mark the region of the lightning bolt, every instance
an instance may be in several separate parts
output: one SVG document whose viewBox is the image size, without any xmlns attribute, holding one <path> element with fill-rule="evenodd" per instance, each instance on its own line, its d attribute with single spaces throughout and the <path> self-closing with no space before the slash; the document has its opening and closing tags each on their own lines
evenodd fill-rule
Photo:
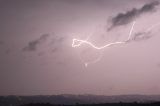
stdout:
<svg viewBox="0 0 160 106">
<path fill-rule="evenodd" d="M 134 21 L 130 30 L 127 40 L 123 41 L 110 43 L 100 47 L 95 46 L 94 44 L 88 41 L 87 41 L 90 37 L 91 36 L 87 37 L 87 39 L 86 40 L 82 40 L 74 38 L 73 40 L 72 38 L 72 47 L 75 47 L 73 48 L 78 47 L 79 47 L 83 44 L 87 44 L 94 48 L 95 49 L 99 50 L 102 49 L 109 47 L 113 45 L 124 44 L 128 42 L 131 38 L 131 37 L 135 23 L 135 21 Z M 88 64 L 95 63 L 101 59 L 102 55 L 100 57 L 94 61 L 88 62 L 87 62 L 84 63 L 86 68 L 88 66 Z"/>
<path fill-rule="evenodd" d="M 110 43 L 100 47 L 96 46 L 92 43 L 87 40 L 90 38 L 90 36 L 86 38 L 86 40 L 82 40 L 74 38 L 73 40 L 72 38 L 72 47 L 74 48 L 79 47 L 83 44 L 87 44 L 94 48 L 94 49 L 101 50 L 99 49 L 104 49 L 113 45 L 125 44 L 129 42 L 130 41 L 132 41 L 132 33 L 136 22 L 134 21 L 130 30 L 129 33 L 127 40 L 123 41 L 116 42 Z M 151 26 L 144 31 L 145 33 L 149 32 L 160 25 L 160 23 L 156 24 L 155 24 Z M 86 68 L 88 65 L 88 64 L 95 63 L 101 59 L 102 55 L 99 57 L 99 58 L 94 61 L 88 62 L 84 62 Z"/>
<path fill-rule="evenodd" d="M 95 48 L 95 49 L 100 50 L 100 49 L 104 49 L 104 48 L 112 46 L 112 45 L 123 44 L 127 43 L 130 39 L 132 34 L 132 32 L 135 24 L 135 21 L 133 22 L 130 32 L 129 32 L 128 39 L 126 41 L 121 41 L 121 42 L 113 42 L 113 43 L 110 43 L 100 47 L 95 46 L 94 44 L 86 40 L 80 40 L 80 39 L 76 39 L 74 38 L 74 39 L 72 39 L 72 47 L 78 47 L 85 43 L 86 44 L 90 45 L 91 47 Z M 78 42 L 78 43 L 77 42 Z M 77 43 L 77 44 L 76 44 Z"/>
</svg>

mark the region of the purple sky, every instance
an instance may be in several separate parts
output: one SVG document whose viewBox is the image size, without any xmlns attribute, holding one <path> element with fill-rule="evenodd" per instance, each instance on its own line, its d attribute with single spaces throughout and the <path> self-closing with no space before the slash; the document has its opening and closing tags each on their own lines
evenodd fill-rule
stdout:
<svg viewBox="0 0 160 106">
<path fill-rule="evenodd" d="M 33 0 L 1 0 L 0 3 L 0 95 L 41 95 L 64 94 L 88 94 L 109 95 L 132 94 L 160 94 L 160 35 L 159 37 L 160 30 L 160 26 L 153 28 L 150 32 L 146 33 L 144 31 L 154 25 L 160 23 L 160 6 L 157 1 L 149 0 Z M 96 50 L 86 44 L 85 44 L 78 48 L 72 48 L 72 39 L 76 38 L 84 40 L 90 35 L 89 41 L 98 46 L 102 46 L 111 42 L 126 40 L 133 21 L 136 21 L 132 36 L 132 41 L 126 44 L 119 45 L 101 50 Z M 97 63 L 91 64 L 86 68 L 83 62 L 94 61 L 102 55 L 101 59 Z"/>
</svg>

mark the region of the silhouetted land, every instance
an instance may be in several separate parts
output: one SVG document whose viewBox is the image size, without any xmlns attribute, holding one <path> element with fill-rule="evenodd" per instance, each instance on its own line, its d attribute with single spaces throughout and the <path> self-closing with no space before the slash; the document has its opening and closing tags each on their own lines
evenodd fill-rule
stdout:
<svg viewBox="0 0 160 106">
<path fill-rule="evenodd" d="M 70 105 L 56 104 L 58 105 L 47 103 L 33 103 L 21 105 L 22 106 L 160 106 L 160 102 L 150 103 L 139 103 L 133 102 L 135 103 L 110 103 L 96 104 L 80 104 Z"/>
<path fill-rule="evenodd" d="M 114 106 L 152 106 L 150 105 L 156 106 L 160 106 L 160 95 L 121 95 L 113 96 L 95 95 L 70 95 L 67 94 L 63 95 L 49 95 L 41 96 L 43 95 L 31 96 L 0 96 L 0 106 L 71 106 L 69 105 L 76 106 Z"/>
</svg>

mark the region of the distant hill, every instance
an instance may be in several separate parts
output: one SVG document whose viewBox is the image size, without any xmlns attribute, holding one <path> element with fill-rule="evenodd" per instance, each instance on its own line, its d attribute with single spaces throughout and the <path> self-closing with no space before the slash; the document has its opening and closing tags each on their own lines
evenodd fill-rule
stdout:
<svg viewBox="0 0 160 106">
<path fill-rule="evenodd" d="M 43 96 L 39 95 L 35 96 L 0 96 L 0 106 L 18 106 L 23 104 L 36 103 L 42 103 L 59 104 L 73 105 L 76 104 L 90 104 L 107 103 L 121 103 L 119 102 L 128 103 L 134 102 L 141 103 L 147 103 L 160 101 L 160 95 L 121 95 L 113 96 L 95 95 L 70 95 L 67 94 L 63 95 L 47 95 Z"/>
</svg>

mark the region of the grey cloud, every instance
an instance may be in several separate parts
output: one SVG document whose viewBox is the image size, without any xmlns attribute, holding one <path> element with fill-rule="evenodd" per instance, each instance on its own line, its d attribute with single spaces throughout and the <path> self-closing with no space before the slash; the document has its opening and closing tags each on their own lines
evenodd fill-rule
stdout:
<svg viewBox="0 0 160 106">
<path fill-rule="evenodd" d="M 111 21 L 112 25 L 108 28 L 108 32 L 109 31 L 118 26 L 124 25 L 128 24 L 138 17 L 144 13 L 150 12 L 154 12 L 156 6 L 160 4 L 159 3 L 158 1 L 153 1 L 153 2 L 146 4 L 142 7 L 138 9 L 134 8 L 132 10 L 128 11 L 125 13 L 120 13 L 111 19 Z"/>
<path fill-rule="evenodd" d="M 134 42 L 135 41 L 147 40 L 150 39 L 152 37 L 150 33 L 148 32 L 138 32 L 140 33 L 136 33 L 133 38 Z"/>
<path fill-rule="evenodd" d="M 22 47 L 22 51 L 36 51 L 40 45 L 46 42 L 47 40 L 47 45 L 52 49 L 54 49 L 50 51 L 55 52 L 57 52 L 61 46 L 62 42 L 67 38 L 63 36 L 57 36 L 57 35 L 53 33 L 52 36 L 48 34 L 44 34 L 42 35 L 38 38 L 29 42 L 28 43 L 23 49 Z M 37 54 L 40 56 L 41 56 L 45 53 L 41 54 Z M 51 39 L 48 39 L 49 38 Z"/>
<path fill-rule="evenodd" d="M 159 3 L 158 1 L 154 1 L 150 3 L 145 5 L 140 9 L 139 8 L 139 13 L 142 13 L 152 11 L 156 8 L 154 7 L 160 4 Z"/>
<path fill-rule="evenodd" d="M 132 38 L 128 41 L 126 42 L 138 41 L 147 40 L 153 37 L 154 36 L 150 33 L 152 32 L 137 32 L 139 33 L 135 33 Z"/>
<path fill-rule="evenodd" d="M 24 51 L 33 51 L 37 50 L 38 45 L 41 44 L 46 41 L 49 36 L 49 34 L 44 34 L 42 35 L 37 39 L 29 42 L 27 46 L 22 49 Z"/>
<path fill-rule="evenodd" d="M 51 45 L 52 44 L 58 44 L 64 41 L 66 38 L 62 36 L 57 36 L 55 35 L 52 39 Z"/>
<path fill-rule="evenodd" d="M 62 37 L 56 36 L 54 36 L 54 37 L 51 42 L 51 45 L 54 45 L 53 49 L 50 51 L 53 53 L 57 52 L 62 46 L 62 42 L 66 39 L 68 38 L 61 36 Z"/>
</svg>

